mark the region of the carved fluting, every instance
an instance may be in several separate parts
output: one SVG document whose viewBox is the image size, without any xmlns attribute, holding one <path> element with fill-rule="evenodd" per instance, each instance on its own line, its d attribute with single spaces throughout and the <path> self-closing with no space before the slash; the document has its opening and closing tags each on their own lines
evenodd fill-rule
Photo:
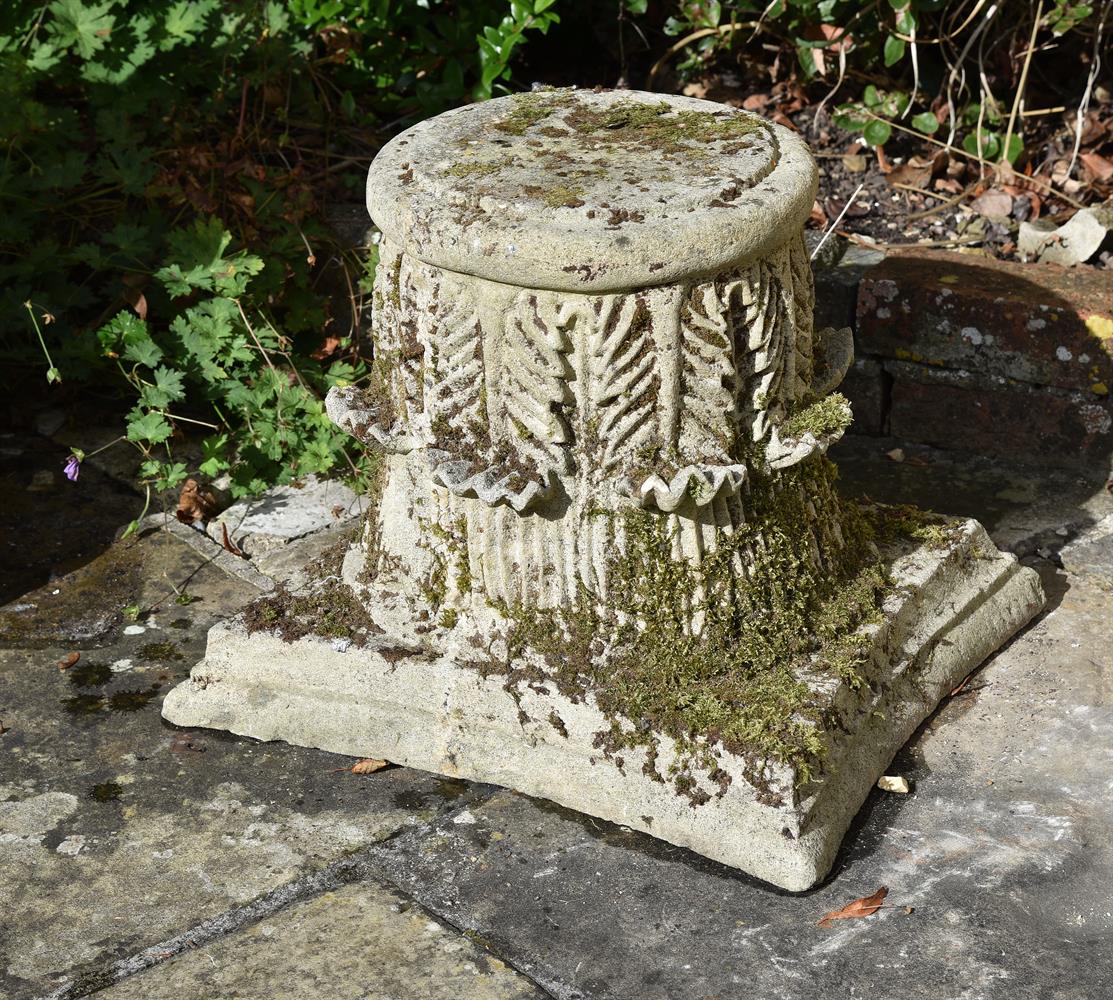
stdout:
<svg viewBox="0 0 1113 1000">
<path fill-rule="evenodd" d="M 564 470 L 567 465 L 568 428 L 562 416 L 562 408 L 568 400 L 567 370 L 564 355 L 569 347 L 568 330 L 574 321 L 575 307 L 560 302 L 551 294 L 529 292 L 517 295 L 505 316 L 498 349 L 499 366 L 492 436 L 496 444 L 509 448 L 518 459 L 542 475 L 548 468 Z"/>
<path fill-rule="evenodd" d="M 737 286 L 735 281 L 724 283 L 710 282 L 694 287 L 681 311 L 681 370 L 678 438 L 676 444 L 676 453 L 704 463 L 730 463 L 734 433 L 734 420 L 737 379 L 734 345 L 729 322 L 729 297 Z"/>
<path fill-rule="evenodd" d="M 785 341 L 792 334 L 786 328 L 780 279 L 771 262 L 762 261 L 751 266 L 736 287 L 737 310 L 735 332 L 736 350 L 747 358 L 745 388 L 738 402 L 744 424 L 748 429 L 752 441 L 759 442 L 767 437 L 773 424 L 784 419 L 784 404 L 782 390 L 785 362 Z"/>
<path fill-rule="evenodd" d="M 812 384 L 814 363 L 813 354 L 813 321 L 815 301 L 813 273 L 805 241 L 802 234 L 790 243 L 789 261 L 792 307 L 791 313 L 794 339 L 794 377 L 791 396 L 795 402 L 800 403 L 808 397 Z"/>
<path fill-rule="evenodd" d="M 405 456 L 406 482 L 396 495 L 412 497 L 403 515 L 417 520 L 417 536 L 383 530 L 377 535 L 384 557 L 421 578 L 419 589 L 456 608 L 489 602 L 542 607 L 570 604 L 587 591 L 606 601 L 608 567 L 625 543 L 620 514 L 624 506 L 637 505 L 662 517 L 676 558 L 699 564 L 728 542 L 739 578 L 751 575 L 767 544 L 755 528 L 770 491 L 784 490 L 813 514 L 800 555 L 814 565 L 841 545 L 836 499 L 803 475 L 780 484 L 781 471 L 800 466 L 830 443 L 823 435 L 783 436 L 782 423 L 814 395 L 817 370 L 811 320 L 813 289 L 804 241 L 799 237 L 742 269 L 689 284 L 594 295 L 519 289 L 439 270 L 384 244 L 376 285 L 376 365 L 383 398 L 374 403 L 349 389 L 330 398 L 330 415 L 343 427 Z M 760 502 L 753 490 L 757 478 L 765 482 Z"/>
<path fill-rule="evenodd" d="M 486 428 L 486 415 L 483 410 L 481 388 L 484 382 L 482 335 L 473 295 L 467 283 L 445 275 L 437 290 L 435 312 L 437 331 L 431 342 L 432 363 L 427 368 L 425 386 L 425 407 L 436 445 L 459 456 L 472 455 L 481 447 Z"/>
<path fill-rule="evenodd" d="M 657 416 L 657 398 L 660 384 L 652 335 L 652 318 L 643 295 L 603 296 L 599 301 L 585 346 L 585 355 L 588 360 L 590 409 L 589 421 L 594 421 L 593 435 L 601 447 L 599 472 L 608 474 L 631 462 L 637 455 L 651 451 L 661 439 Z"/>
</svg>

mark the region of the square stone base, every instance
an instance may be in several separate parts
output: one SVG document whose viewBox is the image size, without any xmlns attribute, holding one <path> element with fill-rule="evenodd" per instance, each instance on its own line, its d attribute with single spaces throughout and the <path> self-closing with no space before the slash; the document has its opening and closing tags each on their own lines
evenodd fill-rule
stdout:
<svg viewBox="0 0 1113 1000">
<path fill-rule="evenodd" d="M 909 547 L 892 559 L 884 623 L 872 629 L 867 682 L 856 689 L 825 677 L 814 688 L 838 723 L 824 736 L 829 748 L 819 778 L 798 786 L 794 772 L 721 751 L 717 766 L 731 778 L 724 791 L 695 806 L 671 785 L 643 772 L 644 751 L 624 751 L 621 765 L 603 756 L 594 739 L 611 724 L 590 701 L 574 703 L 548 686 L 511 697 L 499 676 L 484 676 L 445 657 L 405 654 L 394 637 L 382 634 L 363 647 L 311 636 L 290 643 L 269 632 L 248 633 L 239 618 L 211 629 L 205 658 L 166 699 L 162 715 L 174 725 L 222 729 L 263 740 L 279 740 L 345 754 L 374 757 L 451 776 L 501 785 L 645 832 L 792 891 L 808 890 L 829 872 L 844 834 L 869 791 L 897 751 L 948 692 L 1041 609 L 1045 600 L 1036 574 L 998 551 L 978 523 L 958 521 L 947 542 Z M 657 764 L 667 767 L 673 743 L 662 736 Z"/>
</svg>

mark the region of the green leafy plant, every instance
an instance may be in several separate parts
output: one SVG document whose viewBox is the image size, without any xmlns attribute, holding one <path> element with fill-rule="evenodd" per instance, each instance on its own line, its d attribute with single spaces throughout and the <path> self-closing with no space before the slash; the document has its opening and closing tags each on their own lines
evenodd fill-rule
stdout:
<svg viewBox="0 0 1113 1000">
<path fill-rule="evenodd" d="M 140 476 L 156 490 L 177 488 L 190 472 L 185 463 L 175 459 L 171 440 L 176 423 L 189 423 L 212 431 L 201 443 L 203 458 L 197 470 L 212 478 L 229 473 L 232 495 L 242 496 L 313 473 L 325 473 L 345 458 L 344 437 L 326 417 L 321 399 L 328 386 L 348 383 L 364 374 L 365 366 L 342 360 L 301 370 L 290 354 L 289 345 L 249 293 L 256 277 L 264 270 L 264 261 L 256 255 L 229 249 L 232 237 L 217 220 L 210 218 L 169 234 L 170 260 L 154 274 L 169 295 L 187 302 L 165 331 L 155 331 L 132 311 L 121 311 L 97 332 L 99 344 L 137 394 L 137 403 L 127 415 L 126 436 L 145 455 Z M 217 424 L 176 411 L 188 398 L 206 400 Z M 358 471 L 355 460 L 347 457 L 351 470 Z M 236 414 L 235 423 L 223 415 Z"/>
<path fill-rule="evenodd" d="M 374 152 L 392 133 L 416 119 L 508 88 L 511 61 L 529 36 L 556 24 L 555 0 L 57 0 L 46 3 L 18 0 L 0 12 L 0 345 L 16 387 L 45 364 L 48 383 L 120 390 L 126 412 L 123 438 L 142 452 L 141 479 L 149 492 L 174 488 L 188 475 L 230 476 L 232 493 L 242 495 L 315 472 L 363 470 L 325 417 L 321 398 L 330 386 L 364 378 L 370 348 L 363 333 L 376 252 L 347 250 L 322 222 L 331 201 L 354 201 Z M 74 448 L 74 478 L 85 454 Z"/>
</svg>

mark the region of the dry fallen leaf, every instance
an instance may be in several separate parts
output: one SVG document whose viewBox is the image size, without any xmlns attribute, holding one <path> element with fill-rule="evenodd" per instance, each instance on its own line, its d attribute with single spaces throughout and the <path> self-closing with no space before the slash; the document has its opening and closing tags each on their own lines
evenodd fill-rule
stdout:
<svg viewBox="0 0 1113 1000">
<path fill-rule="evenodd" d="M 192 524 L 199 520 L 207 521 L 217 512 L 218 500 L 216 493 L 211 487 L 201 485 L 194 479 L 190 478 L 186 480 L 181 489 L 176 514 L 178 521 L 187 524 Z"/>
<path fill-rule="evenodd" d="M 361 775 L 374 773 L 388 766 L 388 761 L 372 758 L 366 758 L 358 761 L 349 769 L 351 773 Z"/>
<path fill-rule="evenodd" d="M 330 357 L 341 345 L 341 337 L 331 334 L 326 334 L 319 345 L 309 356 L 315 360 L 324 360 Z"/>
<path fill-rule="evenodd" d="M 882 886 L 872 895 L 857 899 L 838 910 L 823 915 L 818 922 L 819 927 L 829 927 L 835 920 L 856 918 L 870 916 L 880 909 L 889 890 L 886 886 Z"/>
<path fill-rule="evenodd" d="M 233 542 L 229 535 L 227 524 L 221 524 L 222 534 L 222 544 L 225 549 L 233 555 L 242 558 L 246 558 L 245 554 L 241 548 Z"/>
<path fill-rule="evenodd" d="M 961 194 L 965 188 L 956 180 L 946 177 L 941 177 L 934 180 L 933 186 L 935 190 L 955 195 Z"/>
<path fill-rule="evenodd" d="M 918 156 L 912 156 L 904 163 L 894 167 L 885 177 L 886 181 L 891 185 L 903 185 L 925 189 L 930 181 L 934 170 L 932 161 Z"/>
<path fill-rule="evenodd" d="M 898 447 L 886 452 L 886 456 L 897 463 L 905 461 L 905 455 L 904 450 Z"/>
<path fill-rule="evenodd" d="M 1009 218 L 1012 212 L 1013 204 L 1013 199 L 1007 192 L 994 188 L 986 191 L 975 199 L 970 206 L 973 211 L 980 215 L 993 221 L 1003 221 Z"/>
<path fill-rule="evenodd" d="M 58 662 L 58 668 L 63 671 L 69 669 L 74 666 L 79 662 L 81 654 L 78 652 L 71 652 L 64 658 Z"/>
<path fill-rule="evenodd" d="M 1100 182 L 1106 182 L 1113 178 L 1113 161 L 1093 152 L 1080 153 L 1079 158 L 1093 178 Z"/>
<path fill-rule="evenodd" d="M 950 696 L 953 697 L 963 692 L 974 675 L 970 674 L 957 686 L 950 691 Z"/>
<path fill-rule="evenodd" d="M 125 288 L 123 295 L 125 300 L 134 310 L 140 320 L 146 320 L 148 312 L 148 305 L 144 294 L 136 288 Z"/>
</svg>

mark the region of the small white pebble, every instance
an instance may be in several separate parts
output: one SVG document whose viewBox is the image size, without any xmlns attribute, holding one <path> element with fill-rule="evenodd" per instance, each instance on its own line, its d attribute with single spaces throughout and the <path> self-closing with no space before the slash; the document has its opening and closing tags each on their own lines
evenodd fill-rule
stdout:
<svg viewBox="0 0 1113 1000">
<path fill-rule="evenodd" d="M 453 819 L 453 823 L 457 825 L 474 825 L 477 821 L 473 814 L 469 810 L 464 810 Z"/>
<path fill-rule="evenodd" d="M 144 634 L 147 627 L 140 625 L 135 624 L 124 627 L 123 634 L 128 636 Z"/>
<path fill-rule="evenodd" d="M 878 788 L 885 791 L 901 794 L 906 794 L 911 790 L 907 779 L 902 776 L 896 776 L 886 775 L 879 778 L 877 784 Z"/>
<path fill-rule="evenodd" d="M 81 851 L 85 844 L 85 837 L 81 835 L 71 835 L 63 840 L 56 848 L 57 853 L 70 856 L 75 856 Z"/>
</svg>

